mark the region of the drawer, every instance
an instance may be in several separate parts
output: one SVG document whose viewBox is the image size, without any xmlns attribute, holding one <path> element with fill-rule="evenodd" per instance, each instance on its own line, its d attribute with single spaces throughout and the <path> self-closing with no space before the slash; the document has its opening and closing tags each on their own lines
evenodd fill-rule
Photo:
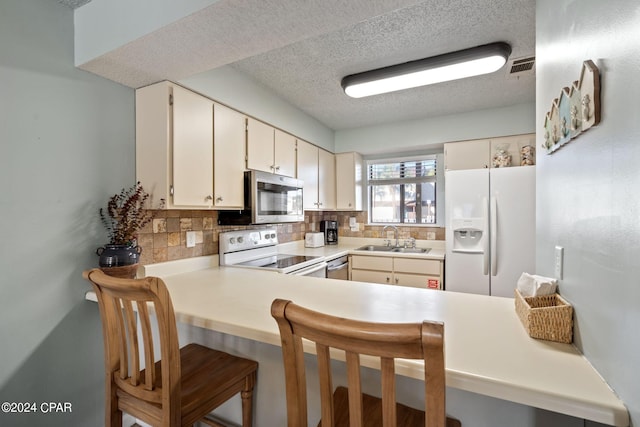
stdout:
<svg viewBox="0 0 640 427">
<path fill-rule="evenodd" d="M 351 260 L 351 269 L 364 269 L 371 270 L 386 271 L 390 272 L 393 271 L 393 258 L 389 257 L 367 256 L 352 255 Z"/>
<path fill-rule="evenodd" d="M 405 258 L 394 258 L 394 272 L 413 273 L 420 274 L 441 275 L 441 261 L 437 260 L 427 259 Z"/>
<path fill-rule="evenodd" d="M 351 280 L 356 281 L 372 283 L 391 284 L 392 282 L 392 274 L 389 272 L 374 271 L 366 270 L 352 270 L 351 275 Z"/>
</svg>

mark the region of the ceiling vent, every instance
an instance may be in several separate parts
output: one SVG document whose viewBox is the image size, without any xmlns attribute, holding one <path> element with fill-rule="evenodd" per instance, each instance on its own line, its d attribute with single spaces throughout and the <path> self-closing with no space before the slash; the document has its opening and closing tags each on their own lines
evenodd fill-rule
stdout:
<svg viewBox="0 0 640 427">
<path fill-rule="evenodd" d="M 507 78 L 513 79 L 517 79 L 521 77 L 528 76 L 535 76 L 535 56 L 528 56 L 526 57 L 516 58 L 508 62 L 507 67 Z"/>
</svg>

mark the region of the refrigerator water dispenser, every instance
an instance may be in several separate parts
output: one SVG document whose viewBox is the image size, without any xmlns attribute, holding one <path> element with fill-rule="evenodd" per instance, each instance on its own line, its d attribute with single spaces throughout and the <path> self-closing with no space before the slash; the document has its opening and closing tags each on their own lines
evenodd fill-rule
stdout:
<svg viewBox="0 0 640 427">
<path fill-rule="evenodd" d="M 484 223 L 483 218 L 460 218 L 456 219 L 452 219 L 453 241 L 452 251 L 456 252 L 479 253 L 484 253 L 483 241 L 484 229 Z"/>
</svg>

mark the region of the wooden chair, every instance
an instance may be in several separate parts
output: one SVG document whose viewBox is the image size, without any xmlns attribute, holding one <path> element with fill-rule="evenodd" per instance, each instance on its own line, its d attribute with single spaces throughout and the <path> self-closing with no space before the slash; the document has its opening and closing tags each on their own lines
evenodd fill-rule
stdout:
<svg viewBox="0 0 640 427">
<path fill-rule="evenodd" d="M 296 305 L 290 301 L 276 299 L 271 305 L 271 312 L 278 324 L 281 336 L 285 371 L 288 427 L 298 427 L 307 426 L 307 408 L 305 371 L 302 338 L 315 343 L 318 362 L 321 408 L 321 420 L 318 425 L 324 427 L 397 426 L 460 427 L 459 421 L 446 417 L 445 408 L 445 380 L 443 342 L 444 325 L 439 322 L 429 322 L 406 324 L 393 324 L 373 323 L 341 318 L 313 311 Z M 394 358 L 423 359 L 425 376 L 425 412 L 396 403 L 395 369 Z M 360 355 L 380 357 L 381 379 L 381 399 L 361 393 L 360 380 Z M 333 390 L 330 363 L 330 348 L 344 350 L 346 358 L 348 388 L 338 387 L 332 397 Z"/>
<path fill-rule="evenodd" d="M 256 379 L 257 362 L 228 354 L 195 344 L 191 344 L 179 349 L 174 311 L 170 297 L 164 282 L 159 278 L 125 279 L 109 276 L 98 269 L 83 272 L 84 277 L 91 282 L 97 296 L 102 320 L 105 356 L 105 380 L 106 390 L 105 426 L 122 426 L 122 411 L 154 426 L 190 426 L 200 419 L 213 426 L 221 425 L 203 417 L 236 394 L 241 392 L 243 427 L 250 427 L 252 423 L 252 394 Z M 161 359 L 155 363 L 150 311 L 156 315 Z M 134 304 L 136 305 L 142 339 L 139 344 Z M 144 363 L 148 369 L 140 369 L 140 349 L 143 350 Z"/>
</svg>

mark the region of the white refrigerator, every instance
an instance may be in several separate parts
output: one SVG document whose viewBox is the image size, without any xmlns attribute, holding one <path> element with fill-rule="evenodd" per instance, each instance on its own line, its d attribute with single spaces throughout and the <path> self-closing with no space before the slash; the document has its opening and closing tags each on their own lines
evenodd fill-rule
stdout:
<svg viewBox="0 0 640 427">
<path fill-rule="evenodd" d="M 535 273 L 535 166 L 529 166 L 500 168 L 445 171 L 446 256 L 445 261 L 445 290 L 507 297 L 513 297 L 517 281 L 523 272 Z"/>
</svg>

